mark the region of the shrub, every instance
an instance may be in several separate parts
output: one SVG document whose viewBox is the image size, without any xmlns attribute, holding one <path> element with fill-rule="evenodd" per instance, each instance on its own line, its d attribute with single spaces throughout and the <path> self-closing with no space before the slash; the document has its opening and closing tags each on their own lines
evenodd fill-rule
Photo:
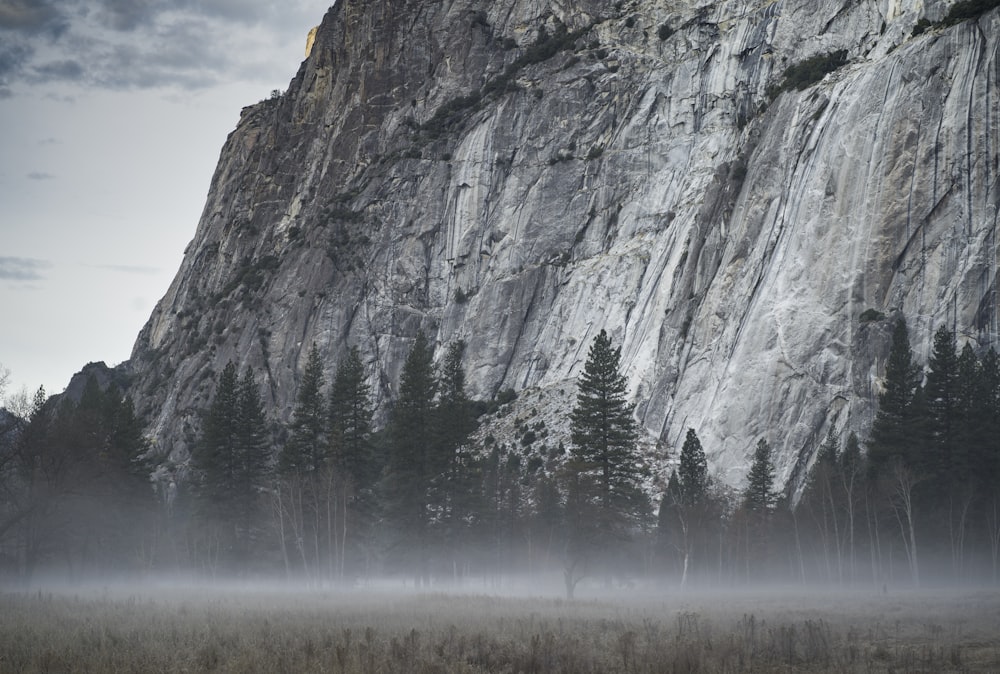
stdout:
<svg viewBox="0 0 1000 674">
<path fill-rule="evenodd" d="M 927 18 L 922 18 L 918 20 L 913 29 L 912 34 L 914 37 L 923 33 L 933 25 Z"/>
<path fill-rule="evenodd" d="M 825 76 L 841 67 L 847 63 L 847 50 L 839 50 L 831 53 L 814 56 L 790 67 L 785 70 L 781 84 L 769 91 L 772 98 L 781 92 L 792 88 L 803 90 L 822 80 Z"/>
<path fill-rule="evenodd" d="M 945 25 L 952 25 L 964 20 L 977 17 L 987 12 L 1000 6 L 1000 0 L 961 0 L 952 6 L 948 14 L 942 22 Z"/>
<path fill-rule="evenodd" d="M 883 313 L 873 308 L 870 308 L 863 311 L 858 319 L 863 323 L 882 321 L 885 317 Z"/>
<path fill-rule="evenodd" d="M 516 400 L 517 396 L 516 392 L 511 388 L 510 388 L 499 391 L 495 397 L 496 402 L 500 405 L 508 404 Z"/>
<path fill-rule="evenodd" d="M 674 31 L 667 23 L 663 23 L 658 29 L 657 34 L 660 40 L 664 41 L 673 35 Z"/>
</svg>

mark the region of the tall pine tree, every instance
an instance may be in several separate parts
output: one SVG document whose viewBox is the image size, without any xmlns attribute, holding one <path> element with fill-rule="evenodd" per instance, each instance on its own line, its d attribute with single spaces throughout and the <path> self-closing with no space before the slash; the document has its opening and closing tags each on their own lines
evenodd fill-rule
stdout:
<svg viewBox="0 0 1000 674">
<path fill-rule="evenodd" d="M 900 316 L 894 327 L 889 355 L 886 364 L 884 390 L 878 395 L 878 410 L 873 424 L 869 446 L 870 467 L 877 472 L 888 465 L 894 456 L 908 461 L 912 460 L 914 442 L 912 401 L 919 384 L 919 370 L 913 361 L 905 319 Z"/>
<path fill-rule="evenodd" d="M 331 455 L 336 471 L 338 502 L 335 518 L 337 575 L 343 578 L 350 549 L 359 553 L 358 564 L 366 568 L 370 560 L 361 558 L 370 547 L 362 544 L 372 536 L 376 505 L 374 491 L 379 466 L 371 440 L 373 413 L 370 392 L 360 354 L 356 347 L 351 347 L 338 367 L 330 389 L 328 409 L 328 424 Z"/>
<path fill-rule="evenodd" d="M 290 437 L 280 456 L 280 468 L 283 473 L 295 472 L 301 475 L 317 476 L 328 457 L 329 444 L 326 432 L 327 428 L 328 412 L 322 391 L 324 382 L 322 361 L 315 343 L 309 351 L 303 377 L 298 389 L 296 403 L 290 428 Z"/>
<path fill-rule="evenodd" d="M 744 506 L 750 512 L 763 515 L 770 513 L 774 508 L 778 500 L 778 494 L 774 487 L 775 471 L 773 463 L 771 447 L 765 439 L 761 438 L 756 445 L 748 476 L 748 483 L 744 493 Z"/>
<path fill-rule="evenodd" d="M 707 460 L 700 441 L 694 429 L 689 427 L 681 450 L 678 471 L 678 478 L 682 502 L 686 505 L 695 505 L 703 502 L 707 499 L 708 483 Z"/>
<path fill-rule="evenodd" d="M 378 465 L 371 442 L 373 412 L 370 387 L 367 383 L 363 364 L 358 347 L 351 347 L 338 368 L 331 386 L 328 409 L 328 423 L 331 451 L 338 469 L 352 484 L 355 490 L 362 491 L 370 490 L 376 481 Z"/>
<path fill-rule="evenodd" d="M 915 465 L 923 476 L 948 489 L 957 484 L 963 462 L 956 457 L 955 433 L 958 410 L 958 364 L 954 334 L 943 324 L 934 335 L 933 348 L 929 361 L 925 389 L 925 397 L 928 413 L 929 437 L 922 438 L 920 445 L 921 455 Z"/>
<path fill-rule="evenodd" d="M 384 494 L 385 517 L 392 530 L 391 536 L 393 543 L 392 556 L 405 564 L 411 565 L 420 583 L 429 581 L 429 527 L 431 519 L 430 500 L 430 482 L 441 468 L 435 424 L 435 399 L 437 384 L 433 364 L 433 348 L 422 331 L 417 335 L 405 361 L 401 375 L 399 396 L 393 407 L 390 424 L 390 445 Z"/>
<path fill-rule="evenodd" d="M 438 401 L 436 412 L 437 440 L 440 444 L 436 452 L 440 457 L 441 467 L 434 477 L 431 498 L 432 507 L 438 512 L 439 527 L 443 540 L 454 556 L 460 546 L 460 539 L 467 534 L 475 511 L 479 508 L 480 496 L 474 468 L 475 459 L 468 446 L 469 435 L 477 428 L 471 403 L 466 394 L 463 362 L 465 343 L 460 340 L 449 345 L 442 362 L 438 379 Z M 453 556 L 453 566 L 457 564 Z"/>
<path fill-rule="evenodd" d="M 577 403 L 571 414 L 571 456 L 569 467 L 576 475 L 580 492 L 576 497 L 589 499 L 595 507 L 594 533 L 605 546 L 612 540 L 628 540 L 635 530 L 645 525 L 651 507 L 641 485 L 649 473 L 637 446 L 637 426 L 633 416 L 633 406 L 627 402 L 627 380 L 620 370 L 621 349 L 612 346 L 606 331 L 602 330 L 593 341 L 578 386 Z"/>
<path fill-rule="evenodd" d="M 252 371 L 247 370 L 242 379 L 238 378 L 235 364 L 229 362 L 219 376 L 214 397 L 203 424 L 201 437 L 194 458 L 201 475 L 199 490 L 201 519 L 220 525 L 221 542 L 230 561 L 243 570 L 249 561 L 262 509 L 262 494 L 269 480 L 271 447 L 262 401 Z"/>
</svg>

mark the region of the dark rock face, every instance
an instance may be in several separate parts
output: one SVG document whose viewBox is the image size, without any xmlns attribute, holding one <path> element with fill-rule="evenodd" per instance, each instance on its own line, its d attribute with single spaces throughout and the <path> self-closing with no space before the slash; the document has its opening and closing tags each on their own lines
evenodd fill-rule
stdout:
<svg viewBox="0 0 1000 674">
<path fill-rule="evenodd" d="M 362 348 L 380 403 L 388 401 L 414 334 L 422 329 L 440 344 L 465 339 L 469 388 L 480 398 L 510 386 L 556 402 L 573 386 L 594 335 L 604 327 L 621 346 L 641 423 L 651 438 L 677 450 L 688 427 L 697 428 L 713 470 L 732 485 L 742 482 L 754 443 L 763 435 L 777 448 L 778 475 L 786 481 L 808 461 L 827 428 L 866 430 L 888 343 L 887 321 L 861 322 L 866 308 L 908 317 L 918 356 L 927 353 L 934 328 L 946 320 L 979 346 L 997 343 L 996 244 L 1000 125 L 1000 12 L 910 37 L 917 19 L 943 17 L 948 2 L 808 0 L 769 2 L 606 2 L 342 0 L 325 15 L 309 56 L 283 96 L 247 108 L 223 149 L 201 221 L 174 282 L 142 331 L 127 366 L 140 411 L 154 416 L 151 432 L 178 462 L 187 455 L 216 374 L 229 359 L 262 372 L 266 401 L 287 418 L 309 347 L 317 343 L 332 369 L 350 344 Z M 779 92 L 786 70 L 815 56 L 832 71 L 800 88 Z M 826 56 L 845 49 L 845 65 Z"/>
</svg>

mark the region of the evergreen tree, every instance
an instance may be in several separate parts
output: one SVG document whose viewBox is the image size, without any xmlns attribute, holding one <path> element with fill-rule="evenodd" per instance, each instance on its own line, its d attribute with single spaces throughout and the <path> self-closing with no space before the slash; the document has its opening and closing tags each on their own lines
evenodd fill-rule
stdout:
<svg viewBox="0 0 1000 674">
<path fill-rule="evenodd" d="M 578 384 L 577 403 L 571 414 L 571 459 L 568 466 L 578 477 L 576 497 L 592 500 L 595 506 L 595 533 L 605 544 L 612 539 L 627 539 L 636 528 L 644 525 L 649 513 L 649 502 L 642 489 L 642 483 L 648 472 L 637 447 L 637 427 L 633 415 L 633 406 L 627 402 L 627 380 L 620 372 L 620 348 L 613 348 L 606 332 L 602 330 L 594 340 Z"/>
<path fill-rule="evenodd" d="M 707 499 L 708 483 L 707 460 L 699 439 L 694 429 L 689 427 L 681 450 L 677 477 L 679 484 L 682 503 L 689 506 L 701 503 Z"/>
<path fill-rule="evenodd" d="M 954 456 L 957 463 L 955 467 L 955 477 L 960 484 L 982 486 L 982 476 L 978 475 L 974 468 L 979 452 L 977 426 L 977 410 L 982 368 L 973 348 L 970 343 L 966 343 L 957 359 L 956 395 L 954 421 Z"/>
<path fill-rule="evenodd" d="M 237 406 L 236 410 L 237 428 L 236 437 L 239 456 L 240 489 L 236 499 L 243 504 L 241 508 L 243 515 L 242 526 L 248 542 L 252 541 L 254 530 L 260 520 L 262 504 L 261 495 L 266 488 L 272 471 L 272 448 L 270 434 L 258 385 L 252 370 L 247 369 L 239 381 L 237 391 Z"/>
<path fill-rule="evenodd" d="M 973 403 L 968 413 L 967 426 L 967 435 L 972 446 L 972 467 L 976 476 L 985 486 L 1000 484 L 1000 443 L 996 442 L 1000 434 L 1000 360 L 996 351 L 991 347 L 981 358 L 978 364 Z M 996 489 L 987 489 L 992 492 L 996 493 Z"/>
<path fill-rule="evenodd" d="M 414 554 L 418 578 L 421 582 L 429 580 L 429 547 L 427 538 L 431 516 L 429 494 L 431 479 L 440 472 L 441 462 L 435 450 L 438 446 L 434 423 L 434 403 L 437 386 L 433 365 L 433 349 L 423 332 L 419 332 L 405 361 L 401 376 L 399 397 L 393 409 L 390 424 L 390 449 L 385 486 L 384 501 L 386 519 L 393 531 L 395 557 L 404 559 Z"/>
<path fill-rule="evenodd" d="M 878 410 L 872 427 L 869 456 L 873 470 L 880 470 L 895 456 L 908 460 L 912 460 L 912 446 L 915 439 L 912 430 L 913 412 L 911 404 L 919 382 L 919 370 L 913 362 L 905 319 L 899 318 L 894 326 L 890 351 L 886 364 L 885 387 L 878 397 Z"/>
<path fill-rule="evenodd" d="M 317 345 L 313 344 L 308 353 L 291 420 L 289 437 L 279 457 L 279 468 L 282 478 L 278 486 L 284 557 L 288 558 L 286 532 L 290 533 L 295 543 L 305 574 L 318 578 L 324 574 L 332 577 L 339 568 L 331 515 L 340 501 L 336 492 L 335 475 L 330 461 L 331 447 L 328 431 L 329 409 L 322 390 L 324 384 L 323 365 Z"/>
<path fill-rule="evenodd" d="M 358 490 L 367 490 L 373 486 L 377 475 L 378 465 L 371 442 L 373 412 L 370 387 L 367 383 L 363 363 L 357 347 L 351 347 L 337 370 L 330 390 L 328 415 L 331 450 L 338 468 Z"/>
<path fill-rule="evenodd" d="M 331 453 L 336 470 L 339 499 L 335 524 L 338 539 L 334 548 L 339 554 L 337 561 L 338 576 L 343 577 L 347 561 L 348 547 L 362 549 L 361 543 L 370 536 L 375 515 L 375 501 L 373 491 L 377 477 L 378 464 L 371 438 L 373 410 L 363 364 L 358 349 L 352 346 L 338 367 L 330 389 L 328 412 L 328 423 Z"/>
<path fill-rule="evenodd" d="M 965 462 L 956 453 L 955 433 L 956 429 L 958 392 L 958 365 L 954 334 L 943 324 L 935 333 L 932 353 L 930 358 L 925 388 L 925 398 L 928 411 L 929 436 L 920 444 L 921 456 L 916 465 L 925 476 L 949 488 L 957 483 Z"/>
<path fill-rule="evenodd" d="M 460 340 L 450 345 L 443 360 L 439 382 L 438 422 L 440 437 L 445 453 L 450 453 L 466 443 L 470 434 L 475 430 L 476 424 L 471 405 L 465 391 L 465 374 L 463 366 L 465 343 Z"/>
<path fill-rule="evenodd" d="M 765 439 L 761 438 L 756 445 L 753 458 L 748 475 L 748 483 L 744 493 L 744 507 L 751 512 L 759 514 L 769 514 L 774 508 L 778 499 L 778 494 L 774 488 L 775 471 L 772 459 L 771 447 Z"/>
<path fill-rule="evenodd" d="M 64 466 L 69 463 L 53 445 L 51 441 L 55 415 L 43 387 L 38 388 L 33 398 L 26 425 L 15 441 L 11 479 L 0 503 L 5 509 L 5 518 L 0 524 L 0 538 L 10 532 L 15 533 L 19 551 L 19 571 L 25 580 L 30 579 L 43 554 L 50 514 L 57 508 L 57 500 L 66 479 Z"/>
<path fill-rule="evenodd" d="M 236 495 L 241 491 L 237 441 L 238 375 L 235 364 L 229 361 L 217 380 L 215 394 L 203 423 L 200 441 L 193 457 L 197 468 L 201 471 L 200 488 L 200 500 L 208 509 L 206 515 L 210 513 L 224 521 L 234 521 L 240 514 L 240 504 Z"/>
<path fill-rule="evenodd" d="M 472 519 L 478 502 L 476 491 L 475 476 L 471 470 L 473 459 L 467 445 L 470 434 L 475 430 L 476 425 L 471 403 L 465 392 L 465 375 L 463 367 L 465 344 L 460 340 L 448 346 L 438 378 L 438 402 L 435 414 L 438 446 L 436 453 L 441 461 L 439 471 L 433 478 L 433 486 L 430 498 L 431 505 L 439 514 L 439 524 L 445 540 L 454 551 Z"/>
<path fill-rule="evenodd" d="M 326 432 L 329 412 L 325 404 L 322 389 L 324 383 L 322 362 L 317 348 L 314 343 L 309 352 L 302 380 L 297 393 L 297 400 L 290 428 L 290 437 L 280 456 L 280 468 L 283 474 L 294 473 L 316 477 L 328 458 L 329 443 Z"/>
<path fill-rule="evenodd" d="M 230 361 L 219 376 L 214 397 L 203 424 L 202 433 L 194 458 L 201 475 L 199 494 L 202 505 L 201 518 L 216 523 L 221 527 L 220 534 L 231 561 L 243 567 L 247 563 L 255 533 L 254 529 L 262 508 L 261 495 L 269 479 L 270 449 L 262 403 L 252 372 L 248 370 L 242 379 L 237 378 L 236 366 Z"/>
<path fill-rule="evenodd" d="M 138 551 L 150 545 L 151 533 L 149 529 L 152 520 L 154 503 L 150 480 L 153 467 L 148 459 L 149 443 L 143 432 L 143 425 L 136 416 L 131 399 L 122 396 L 116 386 L 112 385 L 103 394 L 101 430 L 103 449 L 99 457 L 101 477 L 93 492 L 98 504 L 97 524 L 106 539 L 103 564 L 107 567 L 125 565 L 136 559 Z"/>
</svg>

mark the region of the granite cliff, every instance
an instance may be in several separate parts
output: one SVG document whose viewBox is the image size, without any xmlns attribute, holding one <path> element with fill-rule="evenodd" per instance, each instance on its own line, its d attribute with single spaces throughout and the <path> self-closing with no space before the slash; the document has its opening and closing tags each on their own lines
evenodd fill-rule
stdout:
<svg viewBox="0 0 1000 674">
<path fill-rule="evenodd" d="M 152 416 L 151 434 L 179 462 L 189 450 L 216 374 L 230 358 L 261 373 L 266 402 L 287 419 L 309 348 L 316 343 L 332 369 L 349 344 L 362 348 L 381 405 L 389 401 L 414 334 L 422 329 L 440 344 L 465 339 L 469 393 L 485 399 L 511 387 L 551 413 L 569 397 L 594 335 L 605 327 L 621 347 L 640 422 L 651 440 L 675 452 L 689 426 L 698 429 L 713 471 L 733 486 L 742 483 L 756 439 L 765 435 L 777 449 L 779 479 L 795 480 L 829 427 L 867 432 L 894 314 L 906 315 L 918 357 L 926 356 L 934 328 L 946 321 L 977 346 L 997 345 L 997 208 L 1000 201 L 1000 9 L 944 26 L 952 2 L 931 0 L 634 0 L 616 3 L 593 0 L 339 0 L 319 25 L 310 53 L 282 96 L 246 108 L 222 151 L 204 211 L 177 276 L 144 328 L 127 365 L 140 411 Z"/>
</svg>

